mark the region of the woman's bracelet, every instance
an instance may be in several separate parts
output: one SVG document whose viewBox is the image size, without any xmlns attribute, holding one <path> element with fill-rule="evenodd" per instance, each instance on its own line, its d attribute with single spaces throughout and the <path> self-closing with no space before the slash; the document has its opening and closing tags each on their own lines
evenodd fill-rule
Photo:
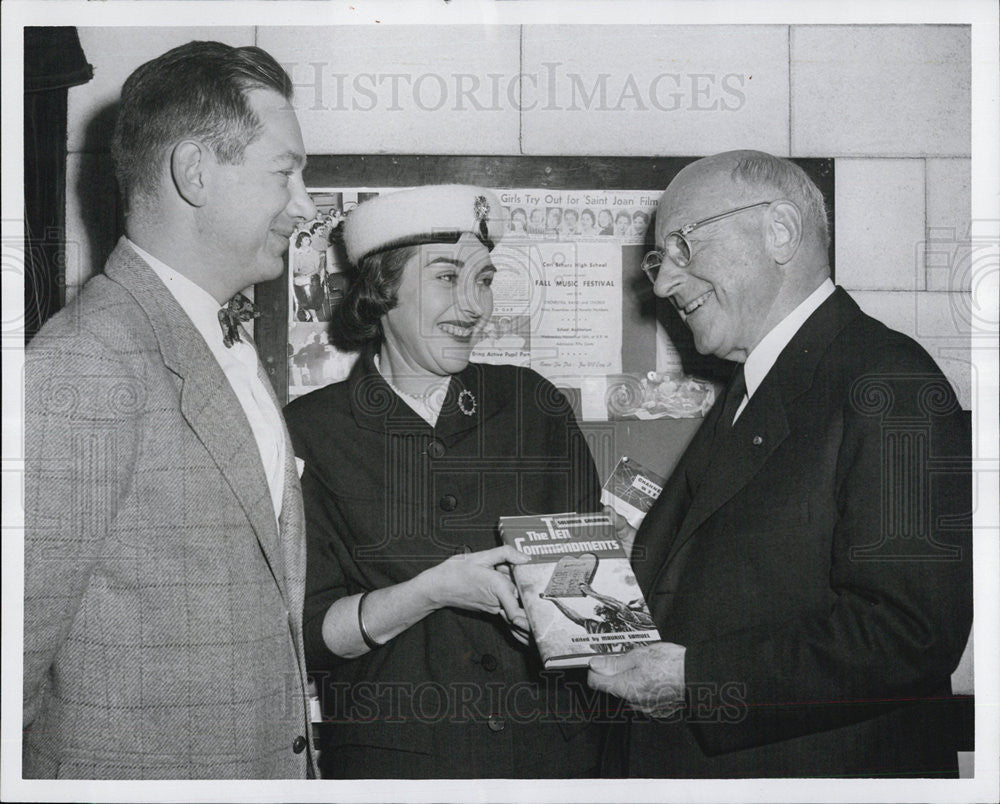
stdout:
<svg viewBox="0 0 1000 804">
<path fill-rule="evenodd" d="M 375 641 L 366 628 L 363 615 L 363 607 L 365 600 L 370 593 L 370 590 L 363 593 L 359 599 L 357 613 L 359 631 L 365 643 L 371 651 L 381 646 L 381 644 Z"/>
</svg>

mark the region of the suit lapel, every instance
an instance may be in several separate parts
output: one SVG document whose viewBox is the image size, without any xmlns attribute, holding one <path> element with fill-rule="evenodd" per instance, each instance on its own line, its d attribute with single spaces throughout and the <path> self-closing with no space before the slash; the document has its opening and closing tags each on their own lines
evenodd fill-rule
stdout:
<svg viewBox="0 0 1000 804">
<path fill-rule="evenodd" d="M 286 601 L 296 634 L 301 634 L 306 577 L 306 554 L 305 521 L 300 482 L 295 462 L 293 448 L 282 416 L 282 428 L 285 446 L 283 498 L 279 523 L 283 576 L 286 587 Z M 304 676 L 305 672 L 305 659 L 300 650 L 300 643 L 298 638 L 295 642 L 296 654 Z"/>
<path fill-rule="evenodd" d="M 711 448 L 712 454 L 692 499 L 691 505 L 670 550 L 668 561 L 678 552 L 701 524 L 743 489 L 765 464 L 770 456 L 788 436 L 789 428 L 784 406 L 779 390 L 765 380 L 732 427 L 728 428 L 723 424 Z"/>
<path fill-rule="evenodd" d="M 285 578 L 288 582 L 293 599 L 304 594 L 305 572 L 305 563 L 304 514 L 300 482 L 294 460 L 293 448 L 286 431 L 285 438 L 286 459 L 285 464 L 283 498 L 281 513 L 279 521 Z M 301 605 L 291 610 L 294 616 L 301 613 Z"/>
<path fill-rule="evenodd" d="M 712 435 L 721 412 L 724 397 L 720 396 L 698 429 L 674 470 L 660 495 L 644 518 L 637 533 L 632 553 L 632 562 L 636 576 L 641 588 L 648 593 L 653 587 L 653 579 L 658 570 L 663 566 L 685 514 L 690 508 L 693 478 L 700 476 L 711 457 Z"/>
<path fill-rule="evenodd" d="M 496 384 L 490 388 L 486 388 L 486 374 L 479 364 L 470 363 L 460 373 L 452 375 L 444 403 L 434 430 L 435 436 L 449 443 L 457 440 L 474 428 L 481 427 L 483 422 L 507 408 L 516 389 L 515 387 Z"/>
<path fill-rule="evenodd" d="M 732 428 L 728 430 L 723 429 L 713 443 L 710 434 L 721 410 L 722 400 L 712 409 L 681 462 L 681 466 L 693 466 L 699 463 L 695 454 L 690 461 L 688 453 L 709 449 L 711 453 L 707 467 L 691 490 L 690 505 L 686 512 L 677 509 L 672 522 L 679 523 L 675 537 L 667 533 L 668 544 L 665 561 L 655 569 L 657 579 L 703 523 L 743 489 L 762 468 L 790 433 L 787 411 L 797 398 L 812 386 L 817 363 L 843 328 L 861 313 L 858 307 L 842 288 L 838 288 L 806 321 L 782 352 Z"/>
<path fill-rule="evenodd" d="M 279 548 L 278 527 L 266 479 L 255 439 L 237 398 L 221 368 L 199 333 L 176 300 L 152 269 L 129 248 L 123 237 L 109 259 L 105 274 L 130 293 L 149 318 L 165 365 L 181 379 L 180 411 L 213 460 L 237 499 L 254 531 L 259 545 L 282 595 L 287 597 Z"/>
<path fill-rule="evenodd" d="M 404 401 L 393 390 L 375 367 L 373 352 L 367 351 L 357 360 L 348 379 L 351 389 L 351 405 L 353 415 L 359 426 L 379 432 L 401 429 L 410 432 L 423 429 L 447 443 L 454 442 L 487 419 L 506 409 L 517 390 L 514 386 L 486 388 L 486 376 L 479 364 L 471 363 L 459 373 L 451 377 L 437 423 L 432 427 Z"/>
<path fill-rule="evenodd" d="M 287 582 L 293 602 L 289 610 L 300 624 L 302 602 L 301 598 L 304 594 L 305 574 L 305 564 L 304 513 L 300 482 L 294 456 L 294 451 L 277 396 L 262 363 L 258 362 L 258 376 L 279 416 L 284 446 L 284 464 L 282 502 L 279 523 L 283 577 Z M 253 344 L 253 340 L 243 330 L 247 340 Z"/>
</svg>

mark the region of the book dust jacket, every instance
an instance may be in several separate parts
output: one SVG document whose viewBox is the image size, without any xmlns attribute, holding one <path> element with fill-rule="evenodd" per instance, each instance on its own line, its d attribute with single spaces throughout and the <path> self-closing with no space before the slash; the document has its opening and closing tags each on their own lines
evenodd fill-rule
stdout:
<svg viewBox="0 0 1000 804">
<path fill-rule="evenodd" d="M 531 562 L 513 567 L 514 578 L 545 667 L 586 667 L 594 656 L 610 653 L 623 653 L 639 645 L 661 640 L 625 553 L 609 517 L 601 513 L 585 514 L 565 513 L 561 514 L 500 518 L 500 531 L 503 541 L 531 558 Z"/>
</svg>

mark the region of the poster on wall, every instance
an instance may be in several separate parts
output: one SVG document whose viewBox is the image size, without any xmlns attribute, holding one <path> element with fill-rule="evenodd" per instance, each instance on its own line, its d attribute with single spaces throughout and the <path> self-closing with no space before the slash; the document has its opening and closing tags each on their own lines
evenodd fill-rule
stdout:
<svg viewBox="0 0 1000 804">
<path fill-rule="evenodd" d="M 491 254 L 497 271 L 493 283 L 494 307 L 471 358 L 477 362 L 529 366 L 561 388 L 574 389 L 579 398 L 581 417 L 587 421 L 700 417 L 713 405 L 716 390 L 710 381 L 685 374 L 680 357 L 659 322 L 649 324 L 649 348 L 638 355 L 622 353 L 636 341 L 625 334 L 631 323 L 622 315 L 633 289 L 625 281 L 636 273 L 658 197 L 646 191 L 602 191 L 515 188 L 495 190 L 504 207 L 507 233 Z M 289 240 L 289 400 L 347 376 L 357 354 L 340 352 L 330 343 L 329 328 L 333 313 L 347 291 L 350 271 L 337 237 L 340 226 L 356 205 L 380 194 L 405 188 L 316 188 L 309 190 L 318 211 L 314 219 L 300 224 Z"/>
</svg>

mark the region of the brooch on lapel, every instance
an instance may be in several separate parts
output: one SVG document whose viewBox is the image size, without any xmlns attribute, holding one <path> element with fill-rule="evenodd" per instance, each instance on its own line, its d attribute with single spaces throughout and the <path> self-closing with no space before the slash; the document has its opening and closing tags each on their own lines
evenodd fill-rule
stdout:
<svg viewBox="0 0 1000 804">
<path fill-rule="evenodd" d="M 458 395 L 457 404 L 460 411 L 467 416 L 473 416 L 477 410 L 477 401 L 473 393 L 467 389 L 463 389 Z"/>
</svg>

